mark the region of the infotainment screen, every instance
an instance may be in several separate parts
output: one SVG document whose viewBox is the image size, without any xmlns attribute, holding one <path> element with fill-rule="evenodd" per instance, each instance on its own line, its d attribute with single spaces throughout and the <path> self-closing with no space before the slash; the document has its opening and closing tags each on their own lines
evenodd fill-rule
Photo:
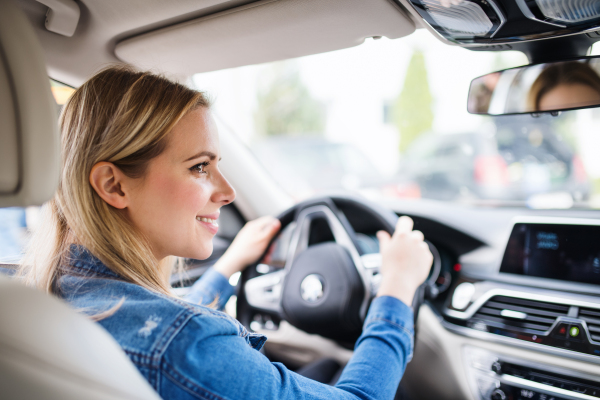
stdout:
<svg viewBox="0 0 600 400">
<path fill-rule="evenodd" d="M 600 226 L 588 225 L 544 224 L 536 223 L 518 223 L 514 226 L 507 245 L 500 268 L 500 272 L 567 281 L 600 284 Z"/>
</svg>

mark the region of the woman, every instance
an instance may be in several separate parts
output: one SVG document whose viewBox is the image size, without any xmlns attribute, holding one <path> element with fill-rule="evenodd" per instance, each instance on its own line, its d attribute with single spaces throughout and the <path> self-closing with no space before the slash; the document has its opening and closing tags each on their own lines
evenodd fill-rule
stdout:
<svg viewBox="0 0 600 400">
<path fill-rule="evenodd" d="M 528 94 L 527 105 L 529 111 L 546 111 L 595 106 L 600 104 L 600 77 L 596 71 L 587 63 L 575 61 L 554 63 L 545 68 L 535 80 Z"/>
<path fill-rule="evenodd" d="M 188 302 L 178 298 L 170 291 L 171 256 L 206 259 L 211 253 L 220 207 L 233 201 L 236 193 L 218 169 L 220 149 L 216 128 L 205 95 L 157 76 L 120 67 L 103 70 L 80 87 L 66 105 L 61 116 L 63 163 L 61 181 L 55 197 L 46 207 L 46 219 L 38 231 L 22 268 L 27 282 L 60 297 L 94 318 L 112 334 L 151 385 L 165 399 L 276 399 L 319 398 L 326 399 L 393 398 L 405 366 L 411 356 L 413 336 L 411 302 L 417 287 L 425 280 L 433 258 L 420 232 L 412 231 L 412 220 L 402 217 L 393 236 L 379 232 L 383 263 L 381 288 L 371 307 L 354 354 L 335 387 L 321 384 L 287 370 L 282 364 L 272 363 L 258 351 L 267 338 L 248 331 L 234 319 L 214 309 L 189 302 L 223 306 L 232 292 L 228 277 L 258 259 L 279 227 L 278 221 L 268 217 L 246 224 L 219 262 L 196 283 Z"/>
</svg>

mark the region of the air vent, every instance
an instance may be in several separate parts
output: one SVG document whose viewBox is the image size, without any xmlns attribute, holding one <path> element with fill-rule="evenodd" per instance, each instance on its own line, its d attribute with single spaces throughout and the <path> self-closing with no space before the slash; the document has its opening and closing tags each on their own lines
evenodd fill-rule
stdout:
<svg viewBox="0 0 600 400">
<path fill-rule="evenodd" d="M 563 316 L 567 316 L 570 306 L 503 296 L 494 296 L 483 305 L 474 315 L 471 320 L 474 324 L 478 320 L 483 322 L 488 325 L 497 326 L 503 328 L 516 328 L 536 334 L 540 334 L 550 329 L 557 317 Z M 600 313 L 597 313 L 598 317 L 598 323 L 600 323 Z M 598 326 L 598 333 L 600 336 L 600 325 Z"/>
<path fill-rule="evenodd" d="M 579 318 L 586 322 L 592 340 L 600 342 L 600 309 L 580 308 L 579 314 Z"/>
</svg>

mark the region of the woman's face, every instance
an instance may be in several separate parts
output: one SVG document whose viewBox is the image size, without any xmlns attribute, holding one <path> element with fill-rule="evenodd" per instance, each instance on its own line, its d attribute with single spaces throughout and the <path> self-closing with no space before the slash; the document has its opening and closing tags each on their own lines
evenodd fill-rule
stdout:
<svg viewBox="0 0 600 400">
<path fill-rule="evenodd" d="M 600 94 L 593 88 L 587 85 L 575 83 L 576 84 L 560 84 L 542 96 L 539 102 L 539 111 L 546 111 L 557 110 L 563 108 L 570 108 L 590 106 L 600 104 Z"/>
<path fill-rule="evenodd" d="M 217 128 L 210 111 L 203 107 L 189 113 L 178 122 L 169 135 L 166 148 L 161 154 L 150 161 L 144 177 L 135 180 L 131 187 L 129 195 L 130 200 L 125 212 L 133 223 L 149 241 L 155 255 L 159 260 L 170 255 L 203 260 L 212 254 L 212 240 L 218 229 L 217 221 L 220 207 L 233 201 L 235 197 L 235 191 L 219 170 L 220 148 Z"/>
</svg>

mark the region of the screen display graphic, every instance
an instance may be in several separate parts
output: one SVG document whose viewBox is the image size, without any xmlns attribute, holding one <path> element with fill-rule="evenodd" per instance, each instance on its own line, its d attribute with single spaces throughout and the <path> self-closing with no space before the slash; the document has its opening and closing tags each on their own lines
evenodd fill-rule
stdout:
<svg viewBox="0 0 600 400">
<path fill-rule="evenodd" d="M 514 226 L 505 251 L 501 266 L 500 272 L 567 281 L 596 284 L 600 284 L 600 226 L 585 225 L 541 224 L 519 223 Z"/>
</svg>

